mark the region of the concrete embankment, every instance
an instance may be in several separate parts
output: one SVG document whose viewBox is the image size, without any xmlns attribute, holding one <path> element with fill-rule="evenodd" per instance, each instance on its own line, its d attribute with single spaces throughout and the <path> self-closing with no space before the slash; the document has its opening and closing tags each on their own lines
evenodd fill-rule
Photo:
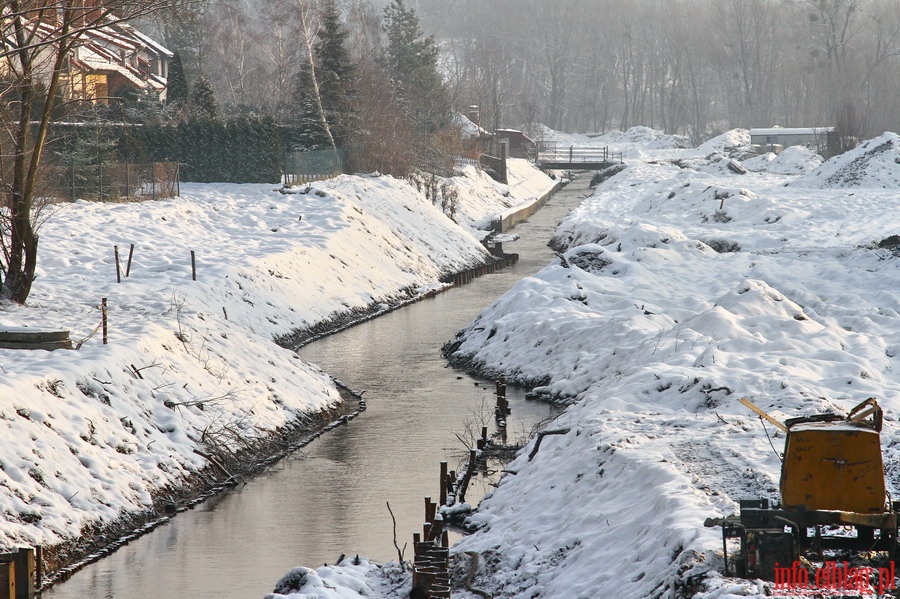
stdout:
<svg viewBox="0 0 900 599">
<path fill-rule="evenodd" d="M 492 229 L 498 233 L 506 232 L 520 222 L 530 217 L 540 209 L 564 184 L 562 181 L 558 181 L 549 191 L 529 202 L 511 208 L 501 213 L 492 222 Z"/>
</svg>

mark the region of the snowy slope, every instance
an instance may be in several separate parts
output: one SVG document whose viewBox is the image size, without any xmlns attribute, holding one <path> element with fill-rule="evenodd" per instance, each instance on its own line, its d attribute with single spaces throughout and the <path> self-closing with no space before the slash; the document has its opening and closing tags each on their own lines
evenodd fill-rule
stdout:
<svg viewBox="0 0 900 599">
<path fill-rule="evenodd" d="M 440 276 L 483 262 L 487 254 L 471 231 L 452 222 L 407 183 L 389 177 L 342 177 L 283 194 L 270 185 L 185 185 L 179 199 L 127 204 L 74 203 L 56 206 L 43 228 L 37 278 L 27 306 L 0 304 L 0 328 L 64 329 L 84 343 L 79 351 L 0 351 L 0 545 L 50 544 L 76 536 L 87 526 L 109 523 L 124 512 L 148 508 L 155 494 L 163 494 L 209 463 L 201 454 L 208 439 L 217 438 L 233 449 L 340 401 L 329 377 L 272 342 L 274 338 L 337 316 L 377 311 L 441 287 Z M 477 212 L 500 211 L 511 202 L 527 202 L 538 188 L 549 189 L 553 181 L 532 169 L 501 194 L 478 173 L 457 182 L 479 198 Z M 103 345 L 98 330 L 101 298 L 109 298 L 109 345 Z M 113 245 L 119 248 L 122 282 L 117 284 Z M 135 248 L 128 278 L 123 277 L 131 243 Z M 191 251 L 195 251 L 197 280 L 192 281 Z M 461 194 L 463 211 L 469 196 Z"/>
<path fill-rule="evenodd" d="M 780 465 L 758 421 L 736 401 L 744 395 L 780 419 L 828 410 L 845 411 L 868 397 L 878 397 L 888 418 L 882 435 L 890 491 L 896 496 L 900 483 L 897 417 L 900 412 L 900 258 L 883 241 L 900 232 L 896 187 L 882 188 L 900 175 L 900 163 L 893 160 L 894 135 L 885 135 L 852 154 L 824 163 L 798 186 L 787 186 L 808 170 L 774 169 L 743 175 L 712 168 L 692 150 L 679 163 L 630 161 L 627 169 L 606 181 L 561 224 L 556 237 L 565 257 L 515 286 L 460 333 L 456 358 L 485 370 L 539 386 L 537 392 L 573 404 L 553 426 L 570 432 L 546 438 L 532 462 L 524 454 L 507 467 L 512 472 L 472 518 L 483 529 L 459 543 L 453 552 L 479 551 L 486 560 L 474 585 L 502 597 L 656 597 L 677 590 L 678 596 L 731 597 L 765 593 L 755 582 L 721 580 L 721 531 L 702 527 L 705 517 L 731 514 L 740 496 L 776 497 Z M 826 180 L 839 171 L 847 181 L 874 181 L 878 185 L 809 185 L 810 180 Z M 784 439 L 777 433 L 773 441 L 777 449 Z"/>
<path fill-rule="evenodd" d="M 727 599 L 774 594 L 764 582 L 722 578 L 721 532 L 703 527 L 706 517 L 732 514 L 740 497 L 777 497 L 780 463 L 758 419 L 736 401 L 744 395 L 780 419 L 830 410 L 844 412 L 869 396 L 877 397 L 887 413 L 882 439 L 890 493 L 900 493 L 900 454 L 898 354 L 900 350 L 900 226 L 895 186 L 882 187 L 900 175 L 892 134 L 866 143 L 860 150 L 825 162 L 801 149 L 747 161 L 750 173 L 738 176 L 725 165 L 747 140 L 746 131 L 736 130 L 687 151 L 621 145 L 628 167 L 606 181 L 558 227 L 556 244 L 565 254 L 533 277 L 525 278 L 458 334 L 455 359 L 488 372 L 538 386 L 537 392 L 571 405 L 550 427 L 563 434 L 547 436 L 532 460 L 530 445 L 509 465 L 498 489 L 484 500 L 470 521 L 481 529 L 455 545 L 457 587 L 461 586 L 471 551 L 479 555 L 479 569 L 471 585 L 500 598 L 686 597 Z M 409 585 L 385 583 L 397 579 L 396 569 L 344 564 L 309 572 L 271 597 L 404 597 Z M 456 587 L 454 597 L 473 599 L 478 596 Z M 784 438 L 769 427 L 777 450 Z"/>
</svg>

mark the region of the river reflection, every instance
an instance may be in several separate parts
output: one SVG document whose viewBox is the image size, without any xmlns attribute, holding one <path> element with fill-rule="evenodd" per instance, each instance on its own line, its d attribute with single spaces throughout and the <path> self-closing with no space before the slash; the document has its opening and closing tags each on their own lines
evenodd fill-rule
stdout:
<svg viewBox="0 0 900 599">
<path fill-rule="evenodd" d="M 49 599 L 180 597 L 195 599 L 255 599 L 271 591 L 278 578 L 295 565 L 314 567 L 337 560 L 341 554 L 360 554 L 379 562 L 397 559 L 388 502 L 396 517 L 399 546 L 412 544 L 412 533 L 422 530 L 424 495 L 438 495 L 439 461 L 448 461 L 450 469 L 459 469 L 466 449 L 457 438 L 469 420 L 479 430 L 483 418 L 493 432 L 493 385 L 450 368 L 440 354 L 440 346 L 521 278 L 548 264 L 555 255 L 546 245 L 560 219 L 588 193 L 586 177 L 564 188 L 538 213 L 515 229 L 523 238 L 504 249 L 521 254 L 519 264 L 302 347 L 300 355 L 357 390 L 365 391 L 367 410 L 357 419 L 324 435 L 270 471 L 183 514 L 42 594 Z M 508 389 L 512 413 L 507 422 L 511 437 L 556 414 L 553 406 L 525 399 L 523 389 Z M 466 498 L 475 502 L 486 487 L 476 483 Z"/>
</svg>

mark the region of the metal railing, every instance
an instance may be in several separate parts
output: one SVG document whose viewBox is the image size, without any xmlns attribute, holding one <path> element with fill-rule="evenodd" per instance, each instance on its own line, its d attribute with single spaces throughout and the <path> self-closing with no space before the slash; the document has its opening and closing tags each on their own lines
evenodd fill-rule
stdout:
<svg viewBox="0 0 900 599">
<path fill-rule="evenodd" d="M 567 163 L 571 164 L 582 163 L 621 163 L 623 158 L 622 152 L 614 152 L 608 147 L 566 145 L 555 142 L 543 142 L 537 148 L 537 161 L 543 163 Z"/>
</svg>

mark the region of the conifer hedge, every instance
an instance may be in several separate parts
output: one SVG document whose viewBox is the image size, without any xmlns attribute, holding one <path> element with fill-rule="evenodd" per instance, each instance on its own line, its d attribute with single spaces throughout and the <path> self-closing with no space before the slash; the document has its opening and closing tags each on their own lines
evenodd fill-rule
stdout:
<svg viewBox="0 0 900 599">
<path fill-rule="evenodd" d="M 281 182 L 282 141 L 273 118 L 241 117 L 227 119 L 190 119 L 174 125 L 149 124 L 129 130 L 127 153 L 134 159 L 147 162 L 180 162 L 181 181 L 198 182 L 269 183 Z"/>
</svg>

